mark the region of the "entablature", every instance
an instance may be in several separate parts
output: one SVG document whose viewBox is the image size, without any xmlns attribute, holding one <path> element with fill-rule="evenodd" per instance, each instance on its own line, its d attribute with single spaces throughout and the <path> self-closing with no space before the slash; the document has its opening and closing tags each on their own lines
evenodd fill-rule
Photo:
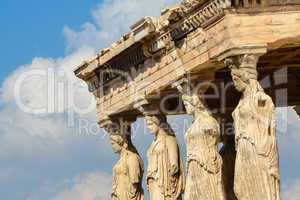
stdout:
<svg viewBox="0 0 300 200">
<path fill-rule="evenodd" d="M 188 73 L 205 74 L 209 71 L 215 71 L 215 73 L 224 68 L 223 60 L 228 57 L 243 54 L 258 54 L 262 55 L 259 62 L 259 67 L 269 69 L 286 65 L 287 67 L 300 68 L 299 54 L 300 40 L 300 6 L 300 0 L 288 1 L 254 1 L 238 0 L 234 1 L 220 0 L 200 1 L 186 0 L 180 4 L 169 8 L 163 11 L 159 19 L 147 17 L 139 21 L 131 27 L 132 31 L 126 35 L 109 49 L 103 50 L 95 59 L 80 66 L 74 73 L 88 83 L 90 92 L 94 94 L 97 100 L 99 116 L 103 114 L 105 107 L 105 113 L 109 115 L 131 112 L 136 115 L 138 111 L 134 111 L 134 104 L 136 96 L 154 96 L 158 93 L 163 95 L 173 93 L 176 102 L 176 92 L 169 86 L 180 77 Z M 216 78 L 216 82 L 228 81 L 224 76 Z M 202 76 L 203 81 L 208 78 Z M 276 61 L 279 55 L 281 60 Z M 175 111 L 179 114 L 183 111 Z"/>
</svg>

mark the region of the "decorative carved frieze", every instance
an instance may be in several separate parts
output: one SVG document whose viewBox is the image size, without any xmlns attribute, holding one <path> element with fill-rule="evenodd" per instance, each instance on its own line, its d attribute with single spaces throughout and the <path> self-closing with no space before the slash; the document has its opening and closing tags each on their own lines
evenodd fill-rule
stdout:
<svg viewBox="0 0 300 200">
<path fill-rule="evenodd" d="M 131 27 L 132 31 L 131 34 L 126 34 L 123 38 L 112 45 L 112 48 L 105 49 L 90 63 L 86 63 L 80 67 L 75 72 L 78 77 L 84 78 L 88 84 L 90 93 L 91 91 L 96 96 L 105 95 L 107 94 L 118 85 L 121 87 L 135 78 L 132 74 L 133 71 L 139 71 L 141 67 L 147 59 L 162 50 L 168 51 L 175 48 L 176 41 L 180 40 L 193 32 L 203 35 L 202 39 L 197 38 L 186 39 L 184 49 L 185 52 L 190 51 L 206 41 L 205 31 L 202 30 L 200 34 L 198 29 L 205 26 L 224 15 L 224 9 L 230 6 L 229 0 L 213 0 L 193 14 L 183 13 L 182 6 L 175 6 L 163 11 L 159 20 L 148 17 L 139 21 Z M 128 41 L 128 48 L 126 48 L 122 51 L 118 51 L 122 44 L 124 44 Z M 160 33 L 162 35 L 157 37 Z M 85 70 L 90 68 L 92 70 Z M 114 87 L 111 86 L 113 82 Z M 199 5 L 203 3 L 198 3 Z"/>
<path fill-rule="evenodd" d="M 271 6 L 277 6 L 281 5 L 284 6 L 300 4 L 300 0 L 265 0 L 258 1 L 240 0 L 234 0 L 232 6 L 239 8 L 255 8 Z"/>
<path fill-rule="evenodd" d="M 185 12 L 193 9 L 200 4 L 204 2 L 205 1 L 197 0 L 183 0 L 181 3 L 182 7 L 184 8 Z"/>
<path fill-rule="evenodd" d="M 140 49 L 143 45 L 136 45 L 127 51 L 124 56 L 117 57 L 114 59 L 108 62 L 96 69 L 94 73 L 95 75 L 88 79 L 87 80 L 89 87 L 89 92 L 97 92 L 98 89 L 101 88 L 103 94 L 107 94 L 111 88 L 110 86 L 113 81 L 114 86 L 121 86 L 131 81 L 134 77 L 132 72 L 138 70 L 139 65 L 145 61 L 146 57 Z"/>
<path fill-rule="evenodd" d="M 178 25 L 177 25 L 168 32 L 162 35 L 157 39 L 151 43 L 150 48 L 153 53 L 158 51 L 167 46 L 170 42 L 171 41 L 177 41 L 184 38 L 185 37 L 190 33 L 201 27 L 202 28 L 204 28 L 218 19 L 224 15 L 224 9 L 228 8 L 232 5 L 231 4 L 230 0 L 214 0 L 209 3 L 205 6 L 192 15 L 186 18 Z"/>
<path fill-rule="evenodd" d="M 153 35 L 156 31 L 155 19 L 151 18 L 152 17 L 147 17 L 142 19 L 133 25 L 132 24 L 131 29 L 133 33 L 133 35 L 135 42 L 139 42 L 139 41 L 147 39 Z"/>
<path fill-rule="evenodd" d="M 210 0 L 208 1 L 192 1 L 190 9 L 182 9 L 181 3 L 163 11 L 160 19 L 143 19 L 133 27 L 133 31 L 125 35 L 111 47 L 103 50 L 95 59 L 81 66 L 75 71 L 76 75 L 88 83 L 90 91 L 94 93 L 97 98 L 97 103 L 111 114 L 115 114 L 131 112 L 133 101 L 135 95 L 143 94 L 148 97 L 159 91 L 164 92 L 170 88 L 169 84 L 176 80 L 186 72 L 195 72 L 204 71 L 213 68 L 216 63 L 217 68 L 223 67 L 220 61 L 229 56 L 247 53 L 258 53 L 258 49 L 254 51 L 253 46 L 261 46 L 259 53 L 266 53 L 269 48 L 275 51 L 286 43 L 296 45 L 297 33 L 299 26 L 299 8 L 293 6 L 293 13 L 287 7 L 280 11 L 281 6 L 269 8 L 275 10 L 271 14 L 261 9 L 259 14 L 245 15 L 238 12 L 251 12 L 252 8 L 239 10 L 231 7 L 223 9 L 220 2 L 224 5 L 225 0 L 219 1 Z M 134 35 L 139 35 L 140 31 L 145 29 L 149 34 L 138 42 L 134 40 Z M 126 80 L 121 74 L 125 74 L 131 81 Z M 283 50 L 280 54 L 290 54 Z M 182 32 L 176 35 L 176 29 Z M 105 75 L 99 77 L 100 72 Z M 269 66 L 262 65 L 264 67 L 273 67 Z M 209 21 L 207 26 L 205 21 Z M 294 62 L 291 58 L 290 63 Z"/>
</svg>

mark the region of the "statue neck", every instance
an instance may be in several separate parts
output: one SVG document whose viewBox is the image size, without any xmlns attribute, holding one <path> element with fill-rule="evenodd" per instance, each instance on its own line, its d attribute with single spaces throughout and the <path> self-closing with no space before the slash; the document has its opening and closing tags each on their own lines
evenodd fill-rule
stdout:
<svg viewBox="0 0 300 200">
<path fill-rule="evenodd" d="M 243 98 L 246 98 L 250 96 L 251 94 L 251 88 L 250 87 L 246 87 L 243 93 Z"/>
<path fill-rule="evenodd" d="M 122 148 L 121 152 L 120 153 L 120 157 L 122 157 L 126 155 L 127 151 L 125 148 Z"/>
<path fill-rule="evenodd" d="M 194 118 L 197 119 L 202 119 L 206 117 L 209 117 L 210 115 L 209 111 L 208 111 L 204 109 L 200 110 L 196 110 L 194 114 Z"/>
<path fill-rule="evenodd" d="M 167 135 L 167 134 L 164 130 L 160 129 L 156 135 L 155 138 L 156 139 L 154 140 L 161 139 Z"/>
<path fill-rule="evenodd" d="M 260 84 L 259 86 L 259 82 L 258 81 L 254 79 L 250 79 L 249 82 L 249 84 L 248 84 L 243 92 L 243 94 L 242 98 L 246 98 L 251 96 L 254 93 L 258 91 L 262 90 Z"/>
</svg>

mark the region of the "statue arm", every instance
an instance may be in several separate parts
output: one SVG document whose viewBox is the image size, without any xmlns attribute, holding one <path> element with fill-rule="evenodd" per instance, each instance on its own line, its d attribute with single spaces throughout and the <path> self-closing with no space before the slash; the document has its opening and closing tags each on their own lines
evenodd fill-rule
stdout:
<svg viewBox="0 0 300 200">
<path fill-rule="evenodd" d="M 270 128 L 270 135 L 276 137 L 276 116 L 274 106 L 272 102 L 272 110 L 271 115 L 270 119 L 271 117 Z"/>
<path fill-rule="evenodd" d="M 258 125 L 260 133 L 262 134 L 260 144 L 257 148 L 259 155 L 263 155 L 268 158 L 274 149 L 274 145 L 276 145 L 276 142 L 274 144 L 274 139 L 276 140 L 275 113 L 275 108 L 272 100 L 269 96 L 264 93 L 260 93 L 256 98 L 256 103 L 258 118 Z"/>
<path fill-rule="evenodd" d="M 171 168 L 169 169 L 172 176 L 178 173 L 179 169 L 179 152 L 178 145 L 176 139 L 177 138 L 171 138 L 167 143 L 168 151 L 168 155 L 170 160 Z"/>
<path fill-rule="evenodd" d="M 277 142 L 276 133 L 276 116 L 274 108 L 273 111 L 271 114 L 270 132 L 270 136 L 272 141 L 272 145 L 270 149 L 270 153 L 269 155 L 271 168 L 270 166 L 270 173 L 279 180 L 280 179 L 279 164 L 278 159 L 279 161 L 278 152 Z"/>
<path fill-rule="evenodd" d="M 275 179 L 280 180 L 279 163 L 278 149 L 277 145 L 276 130 L 276 121 L 275 106 L 272 100 L 272 98 L 264 93 L 261 99 L 265 100 L 265 104 L 263 104 L 264 108 L 263 112 L 265 114 L 263 119 L 266 121 L 268 120 L 268 124 L 267 129 L 263 138 L 266 140 L 264 144 L 265 144 L 265 149 L 262 153 L 268 160 L 268 168 L 269 172 Z M 261 106 L 263 105 L 259 105 L 257 106 Z"/>
<path fill-rule="evenodd" d="M 129 190 L 128 192 L 130 199 L 135 198 L 137 194 L 139 189 L 138 187 L 140 183 L 142 175 L 142 170 L 140 166 L 140 164 L 138 158 L 134 156 L 130 156 L 127 161 L 127 165 L 128 169 L 130 185 L 129 186 Z"/>
</svg>

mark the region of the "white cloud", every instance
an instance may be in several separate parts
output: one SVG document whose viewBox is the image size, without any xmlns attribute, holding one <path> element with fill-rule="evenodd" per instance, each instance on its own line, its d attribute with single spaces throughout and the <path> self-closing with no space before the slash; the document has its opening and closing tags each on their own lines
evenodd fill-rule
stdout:
<svg viewBox="0 0 300 200">
<path fill-rule="evenodd" d="M 22 154 L 39 152 L 44 153 L 49 152 L 49 146 L 55 146 L 55 150 L 62 149 L 65 141 L 70 133 L 75 130 L 69 128 L 68 120 L 73 120 L 74 111 L 91 106 L 91 110 L 87 115 L 92 122 L 96 121 L 95 106 L 95 102 L 92 95 L 88 92 L 86 84 L 75 77 L 73 70 L 85 60 L 88 60 L 96 54 L 98 49 L 112 42 L 121 35 L 129 30 L 129 26 L 142 17 L 148 15 L 158 15 L 161 9 L 172 3 L 176 2 L 176 0 L 156 0 L 152 1 L 144 0 L 107 0 L 98 5 L 92 12 L 94 23 L 86 22 L 82 27 L 82 32 L 77 32 L 67 27 L 64 28 L 64 32 L 67 42 L 67 46 L 74 50 L 69 55 L 59 58 L 34 58 L 30 64 L 21 66 L 14 71 L 10 76 L 6 78 L 0 90 L 0 103 L 5 104 L 0 111 L 1 134 L 0 135 L 0 156 L 11 155 L 3 152 L 18 152 Z M 16 89 L 19 83 L 20 88 Z M 24 78 L 22 82 L 18 81 Z M 38 74 L 31 74 L 38 72 Z"/>
<path fill-rule="evenodd" d="M 143 17 L 148 16 L 158 16 L 161 10 L 165 8 L 169 5 L 176 3 L 178 0 L 110 0 L 104 0 L 97 8 L 92 11 L 93 23 L 89 22 L 85 23 L 82 27 L 81 31 L 78 32 L 67 26 L 64 29 L 64 34 L 68 42 L 67 49 L 72 50 L 77 49 L 83 46 L 89 46 L 93 47 L 97 49 L 106 47 L 116 40 L 123 34 L 128 32 L 130 26 Z"/>
<path fill-rule="evenodd" d="M 71 188 L 67 189 L 65 189 L 55 196 L 52 200 L 106 200 L 110 199 L 111 185 L 111 178 L 109 175 L 98 172 L 96 173 L 91 173 L 82 175 L 75 178 L 71 182 Z"/>
<path fill-rule="evenodd" d="M 90 58 L 96 54 L 92 48 L 83 48 L 63 58 L 54 59 L 52 58 L 34 58 L 31 64 L 22 66 L 15 71 L 11 76 L 7 77 L 1 89 L 1 96 L 0 101 L 7 103 L 16 103 L 16 97 L 20 99 L 20 104 L 25 106 L 27 108 L 31 108 L 31 110 L 35 110 L 44 108 L 47 109 L 39 113 L 48 113 L 63 112 L 72 106 L 67 100 L 68 97 L 75 101 L 83 103 L 90 99 L 90 94 L 88 93 L 86 85 L 81 81 L 75 77 L 73 69 L 85 60 Z M 80 92 L 80 94 L 76 94 L 76 92 Z M 83 86 L 84 90 L 81 90 Z"/>
<path fill-rule="evenodd" d="M 296 180 L 290 183 L 283 186 L 282 199 L 285 200 L 300 200 L 300 179 Z"/>
<path fill-rule="evenodd" d="M 63 117 L 59 117 L 45 116 L 44 117 L 36 116 L 24 113 L 18 109 L 9 107 L 0 112 L 0 159 L 8 158 L 14 155 L 25 157 L 30 157 L 43 156 L 46 154 L 52 154 L 56 153 L 60 150 L 63 150 L 63 139 L 72 131 L 67 127 Z"/>
<path fill-rule="evenodd" d="M 285 147 L 290 147 L 290 143 L 295 143 L 300 145 L 300 131 L 299 133 L 300 127 L 300 119 L 298 115 L 295 110 L 291 107 L 283 107 L 281 108 L 277 108 L 277 131 L 278 137 L 282 146 Z"/>
<path fill-rule="evenodd" d="M 93 96 L 88 92 L 86 84 L 82 81 L 75 77 L 73 70 L 84 60 L 89 59 L 96 54 L 92 48 L 82 48 L 63 58 L 34 58 L 30 64 L 19 67 L 13 74 L 6 78 L 1 88 L 1 92 L 0 101 L 3 105 L 0 111 L 0 158 L 8 157 L 14 155 L 21 155 L 26 157 L 51 155 L 65 150 L 65 144 L 70 140 L 70 136 L 76 136 L 75 128 L 76 108 L 81 108 L 90 105 L 92 108 L 89 116 L 91 121 L 95 120 L 95 102 Z M 20 88 L 16 90 L 16 86 L 20 83 Z M 20 97 L 20 101 L 16 100 Z M 81 116 L 85 118 L 88 116 Z"/>
</svg>

